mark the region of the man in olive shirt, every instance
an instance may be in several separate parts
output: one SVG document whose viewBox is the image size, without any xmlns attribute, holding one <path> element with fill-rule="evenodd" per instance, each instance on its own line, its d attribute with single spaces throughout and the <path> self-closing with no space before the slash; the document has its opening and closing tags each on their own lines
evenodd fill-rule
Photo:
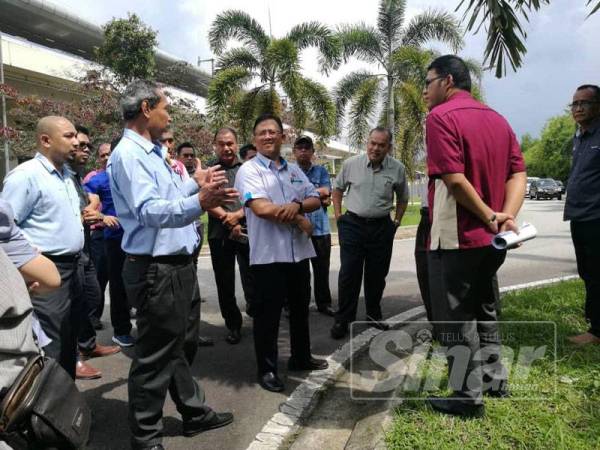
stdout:
<svg viewBox="0 0 600 450">
<path fill-rule="evenodd" d="M 579 345 L 591 343 L 600 344 L 600 198 L 599 194 L 600 190 L 600 87 L 593 85 L 583 85 L 576 90 L 571 106 L 572 116 L 579 126 L 573 141 L 573 162 L 568 184 L 564 215 L 564 220 L 570 220 L 571 232 L 575 250 L 578 272 L 585 284 L 586 291 L 585 308 L 585 316 L 590 325 L 588 332 L 568 338 L 572 342 Z"/>
<path fill-rule="evenodd" d="M 330 335 L 335 339 L 341 339 L 347 334 L 348 324 L 356 319 L 357 305 L 364 271 L 364 286 L 366 310 L 366 319 L 379 329 L 388 329 L 387 324 L 380 322 L 382 316 L 380 304 L 391 259 L 394 235 L 406 209 L 408 200 L 408 187 L 403 164 L 388 155 L 391 149 L 391 135 L 388 129 L 380 127 L 372 129 L 369 135 L 366 154 L 357 155 L 345 161 L 341 171 L 336 179 L 332 197 L 339 235 L 341 266 L 338 280 L 339 306 Z M 345 201 L 346 213 L 341 215 L 342 197 L 346 190 L 347 194 Z M 394 221 L 390 217 L 390 213 L 394 206 L 394 192 L 396 196 Z"/>
<path fill-rule="evenodd" d="M 229 344 L 236 344 L 240 342 L 241 338 L 242 316 L 235 295 L 235 265 L 236 257 L 239 266 L 242 284 L 247 306 L 247 313 L 252 314 L 248 310 L 254 294 L 254 287 L 252 277 L 249 268 L 249 254 L 250 250 L 247 237 L 242 232 L 242 227 L 245 227 L 245 217 L 241 202 L 236 202 L 209 210 L 208 237 L 212 263 L 217 289 L 219 304 L 222 316 L 229 331 L 226 340 Z M 238 144 L 236 131 L 228 126 L 216 131 L 213 142 L 214 151 L 217 157 L 217 162 L 225 172 L 228 182 L 226 187 L 233 187 L 237 173 L 242 164 L 237 157 Z"/>
</svg>

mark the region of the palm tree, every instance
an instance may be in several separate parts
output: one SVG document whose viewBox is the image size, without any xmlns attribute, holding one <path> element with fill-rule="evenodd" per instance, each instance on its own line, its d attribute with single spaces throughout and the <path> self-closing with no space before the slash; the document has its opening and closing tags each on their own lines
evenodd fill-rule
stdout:
<svg viewBox="0 0 600 450">
<path fill-rule="evenodd" d="M 401 67 L 397 64 L 398 54 L 408 47 L 417 49 L 432 40 L 438 40 L 449 44 L 456 51 L 462 46 L 462 33 L 456 20 L 449 13 L 437 11 L 427 11 L 414 17 L 409 23 L 405 24 L 406 0 L 380 0 L 377 27 L 360 24 L 341 26 L 338 31 L 338 37 L 342 50 L 342 56 L 346 61 L 352 56 L 371 64 L 376 64 L 383 69 L 378 75 L 367 71 L 354 72 L 341 79 L 334 91 L 337 110 L 337 130 L 340 130 L 347 106 L 349 106 L 350 130 L 349 135 L 353 144 L 359 146 L 364 143 L 374 111 L 383 103 L 383 115 L 380 123 L 389 128 L 394 136 L 397 128 L 396 115 L 396 95 L 403 81 Z"/>
<path fill-rule="evenodd" d="M 318 83 L 303 76 L 300 71 L 301 65 L 300 52 L 308 47 L 318 47 L 320 54 L 319 61 L 323 74 L 340 64 L 339 48 L 334 32 L 316 21 L 295 25 L 283 39 L 277 39 L 267 34 L 260 24 L 243 11 L 229 10 L 218 15 L 209 30 L 209 40 L 212 51 L 218 56 L 217 72 L 209 87 L 208 96 L 208 110 L 216 125 L 233 121 L 238 123 L 242 136 L 248 137 L 253 119 L 259 114 L 267 112 L 281 114 L 283 102 L 291 108 L 295 128 L 301 130 L 310 122 L 321 143 L 333 134 L 335 122 L 335 107 L 325 87 Z M 240 41 L 244 46 L 230 49 L 225 48 L 230 40 Z M 286 96 L 283 100 L 280 92 Z"/>
<path fill-rule="evenodd" d="M 467 23 L 467 30 L 471 31 L 474 27 L 476 34 L 485 22 L 487 33 L 487 43 L 484 55 L 484 61 L 490 61 L 490 67 L 496 67 L 495 75 L 499 78 L 506 74 L 507 60 L 514 71 L 522 65 L 522 58 L 527 51 L 524 42 L 526 35 L 518 16 L 522 15 L 525 20 L 529 20 L 529 14 L 540 9 L 545 4 L 549 4 L 551 0 L 460 0 L 457 10 L 467 3 L 464 15 L 464 20 L 471 13 Z M 588 16 L 588 17 L 600 10 L 600 0 L 587 0 L 586 7 L 596 2 Z"/>
</svg>

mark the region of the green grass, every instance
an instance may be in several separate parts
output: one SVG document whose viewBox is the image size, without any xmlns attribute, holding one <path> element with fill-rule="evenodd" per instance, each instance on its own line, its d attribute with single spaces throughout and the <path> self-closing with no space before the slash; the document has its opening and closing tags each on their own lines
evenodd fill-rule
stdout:
<svg viewBox="0 0 600 450">
<path fill-rule="evenodd" d="M 407 401 L 399 406 L 395 412 L 394 424 L 385 437 L 388 449 L 545 449 L 585 450 L 600 448 L 600 346 L 595 345 L 578 348 L 568 343 L 566 337 L 586 330 L 582 308 L 584 290 L 581 282 L 575 280 L 544 288 L 528 290 L 506 295 L 503 300 L 503 321 L 552 321 L 557 326 L 556 374 L 553 356 L 534 362 L 531 374 L 535 382 L 537 392 L 519 392 L 519 397 L 530 397 L 530 400 L 503 399 L 486 399 L 486 415 L 484 419 L 465 420 L 435 413 L 421 400 Z M 511 347 L 517 344 L 536 344 L 553 341 L 554 329 L 532 326 L 523 328 L 504 342 Z M 539 401 L 532 399 L 543 393 L 548 399 Z"/>
</svg>

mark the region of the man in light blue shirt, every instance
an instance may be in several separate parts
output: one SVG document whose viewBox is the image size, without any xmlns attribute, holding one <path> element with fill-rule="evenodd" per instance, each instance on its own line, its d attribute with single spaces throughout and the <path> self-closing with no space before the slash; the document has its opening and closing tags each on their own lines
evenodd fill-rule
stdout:
<svg viewBox="0 0 600 450">
<path fill-rule="evenodd" d="M 231 423 L 234 417 L 229 413 L 216 413 L 205 404 L 203 391 L 193 378 L 190 367 L 197 351 L 200 314 L 200 296 L 193 255 L 199 241 L 194 222 L 203 210 L 224 205 L 239 195 L 233 188 L 220 188 L 226 181 L 216 167 L 204 171 L 199 164 L 193 178 L 184 182 L 172 169 L 158 140 L 169 124 L 168 102 L 161 88 L 151 82 L 137 81 L 128 85 L 121 99 L 121 107 L 126 124 L 123 137 L 112 153 L 107 168 L 116 212 L 124 232 L 122 248 L 127 255 L 123 269 L 123 279 L 128 299 L 137 310 L 138 335 L 128 381 L 129 413 L 133 449 L 162 449 L 162 410 L 167 389 L 183 419 L 183 434 L 190 436 Z"/>
<path fill-rule="evenodd" d="M 281 120 L 276 116 L 265 114 L 257 119 L 254 126 L 254 140 L 258 153 L 255 158 L 243 164 L 237 173 L 235 186 L 241 193 L 245 208 L 250 246 L 250 263 L 257 291 L 252 307 L 254 324 L 253 330 L 258 369 L 258 382 L 264 389 L 275 392 L 284 391 L 284 386 L 278 375 L 278 356 L 277 343 L 280 317 L 284 299 L 289 300 L 291 355 L 288 365 L 289 370 L 313 370 L 326 368 L 328 362 L 311 357 L 308 316 L 310 276 L 309 261 L 315 254 L 309 235 L 313 231 L 309 221 L 302 215 L 320 208 L 319 194 L 297 165 L 289 163 L 279 156 L 284 135 Z"/>
<path fill-rule="evenodd" d="M 49 116 L 39 120 L 36 131 L 38 150 L 34 158 L 20 165 L 9 173 L 4 180 L 2 198 L 9 202 L 14 212 L 15 220 L 26 238 L 46 256 L 54 262 L 61 276 L 62 284 L 58 290 L 42 295 L 33 295 L 32 300 L 35 312 L 45 333 L 52 341 L 44 347 L 45 353 L 56 360 L 71 376 L 75 378 L 77 328 L 79 321 L 79 309 L 82 305 L 82 274 L 78 262 L 84 243 L 84 236 L 79 197 L 72 177 L 65 163 L 75 151 L 78 144 L 77 134 L 73 124 L 63 117 Z"/>
</svg>

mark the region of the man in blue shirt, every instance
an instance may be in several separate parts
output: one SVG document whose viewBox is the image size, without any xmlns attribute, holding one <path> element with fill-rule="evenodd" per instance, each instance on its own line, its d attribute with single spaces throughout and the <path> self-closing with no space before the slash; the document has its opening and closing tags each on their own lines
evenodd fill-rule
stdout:
<svg viewBox="0 0 600 450">
<path fill-rule="evenodd" d="M 311 164 L 315 152 L 312 138 L 305 135 L 296 139 L 293 148 L 293 153 L 299 166 L 320 195 L 321 207 L 307 215 L 313 226 L 313 232 L 311 238 L 317 256 L 310 259 L 313 269 L 315 302 L 320 313 L 333 317 L 334 314 L 329 284 L 329 276 L 331 245 L 331 236 L 327 208 L 330 204 L 331 186 L 329 173 L 325 167 Z M 310 297 L 310 286 L 308 294 Z"/>
<path fill-rule="evenodd" d="M 123 137 L 111 155 L 107 168 L 115 209 L 123 230 L 122 250 L 127 254 L 123 270 L 123 277 L 128 299 L 137 310 L 138 335 L 128 381 L 129 414 L 133 448 L 162 449 L 162 407 L 168 390 L 183 420 L 183 433 L 187 437 L 232 423 L 233 415 L 229 413 L 215 413 L 204 401 L 204 393 L 192 376 L 190 367 L 197 351 L 200 307 L 200 296 L 193 256 L 199 241 L 194 222 L 202 211 L 228 203 L 239 196 L 233 188 L 221 188 L 226 181 L 218 167 L 202 170 L 199 164 L 194 177 L 184 182 L 166 161 L 166 153 L 158 141 L 170 122 L 167 99 L 158 84 L 136 80 L 126 88 L 121 99 L 121 108 L 126 124 Z"/>
<path fill-rule="evenodd" d="M 2 198 L 10 204 L 17 224 L 27 239 L 55 264 L 61 276 L 62 283 L 60 288 L 50 293 L 32 296 L 32 303 L 43 330 L 51 341 L 44 349 L 46 355 L 55 359 L 74 379 L 77 355 L 78 313 L 82 302 L 83 286 L 79 260 L 84 244 L 84 232 L 80 209 L 80 201 L 74 180 L 66 164 L 78 146 L 77 133 L 72 123 L 63 117 L 48 116 L 39 120 L 36 130 L 38 152 L 35 157 L 12 170 L 4 180 Z"/>
<path fill-rule="evenodd" d="M 250 246 L 250 263 L 256 288 L 256 295 L 252 305 L 253 329 L 258 370 L 258 382 L 264 389 L 275 392 L 283 391 L 285 387 L 278 375 L 278 350 L 277 346 L 280 316 L 285 298 L 289 303 L 291 356 L 288 362 L 288 370 L 319 370 L 329 367 L 326 361 L 313 358 L 311 354 L 308 317 L 309 299 L 306 294 L 310 281 L 309 259 L 316 255 L 309 237 L 312 227 L 302 214 L 312 212 L 320 208 L 319 194 L 298 166 L 289 163 L 281 157 L 281 147 L 284 136 L 281 120 L 276 116 L 265 113 L 256 120 L 253 130 L 255 143 L 258 153 L 256 157 L 242 165 L 236 176 L 235 186 L 241 192 L 245 208 Z M 308 229 L 304 228 L 303 221 L 308 224 Z"/>
<path fill-rule="evenodd" d="M 99 172 L 84 184 L 87 192 L 98 195 L 102 204 L 102 212 L 94 211 L 98 218 L 104 222 L 104 243 L 108 269 L 110 300 L 110 315 L 114 332 L 112 340 L 122 347 L 131 347 L 135 342 L 130 334 L 131 330 L 130 311 L 122 276 L 123 266 L 125 259 L 125 254 L 121 247 L 123 230 L 118 221 L 110 188 L 110 184 L 107 172 L 105 170 Z"/>
</svg>

